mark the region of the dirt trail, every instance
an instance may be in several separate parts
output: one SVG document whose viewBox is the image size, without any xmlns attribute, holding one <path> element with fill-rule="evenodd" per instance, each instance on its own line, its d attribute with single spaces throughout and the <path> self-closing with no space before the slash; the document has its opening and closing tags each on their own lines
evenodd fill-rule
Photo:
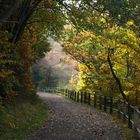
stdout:
<svg viewBox="0 0 140 140">
<path fill-rule="evenodd" d="M 113 121 L 110 115 L 107 114 L 102 112 L 99 112 L 93 108 L 83 105 L 79 104 L 81 103 L 76 103 L 72 101 L 64 99 L 63 97 L 52 94 L 42 92 L 38 94 L 46 101 L 49 107 L 49 115 L 48 119 L 44 125 L 30 136 L 26 139 L 29 140 L 122 140 L 121 135 L 121 133 L 117 125 Z"/>
</svg>

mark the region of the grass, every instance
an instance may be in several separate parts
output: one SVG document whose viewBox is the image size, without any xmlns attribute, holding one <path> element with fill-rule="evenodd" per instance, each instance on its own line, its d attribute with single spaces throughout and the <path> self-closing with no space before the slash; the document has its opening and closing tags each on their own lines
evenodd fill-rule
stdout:
<svg viewBox="0 0 140 140">
<path fill-rule="evenodd" d="M 126 123 L 125 124 L 122 120 L 118 119 L 115 115 L 112 115 L 113 119 L 113 120 L 119 127 L 123 136 L 123 139 L 126 140 L 133 140 L 133 136 L 132 129 L 129 129 Z"/>
<path fill-rule="evenodd" d="M 14 100 L 14 101 L 7 104 L 3 107 L 0 107 L 0 113 L 1 111 L 0 118 L 0 140 L 21 140 L 25 138 L 28 135 L 35 129 L 37 128 L 47 119 L 48 111 L 47 105 L 38 97 L 26 98 L 22 97 L 21 99 L 21 97 Z"/>
</svg>

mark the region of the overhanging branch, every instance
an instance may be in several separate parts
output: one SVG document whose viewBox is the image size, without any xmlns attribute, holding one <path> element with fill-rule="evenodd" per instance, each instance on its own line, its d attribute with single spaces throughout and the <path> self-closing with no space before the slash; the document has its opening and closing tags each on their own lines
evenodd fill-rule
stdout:
<svg viewBox="0 0 140 140">
<path fill-rule="evenodd" d="M 116 75 L 113 69 L 113 66 L 111 60 L 111 51 L 112 50 L 108 49 L 108 54 L 107 58 L 108 62 L 112 75 L 116 82 L 119 88 L 121 94 L 126 101 L 127 101 L 127 99 L 122 87 L 121 81 L 120 80 Z"/>
</svg>

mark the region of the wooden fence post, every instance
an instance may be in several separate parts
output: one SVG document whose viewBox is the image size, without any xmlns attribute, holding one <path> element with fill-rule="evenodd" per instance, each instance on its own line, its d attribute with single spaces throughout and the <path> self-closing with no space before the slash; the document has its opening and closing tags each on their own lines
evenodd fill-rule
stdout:
<svg viewBox="0 0 140 140">
<path fill-rule="evenodd" d="M 99 109 L 102 109 L 102 96 L 99 96 Z"/>
<path fill-rule="evenodd" d="M 114 113 L 113 112 L 113 99 L 114 98 L 110 97 L 110 114 Z"/>
<path fill-rule="evenodd" d="M 72 100 L 74 100 L 74 91 L 72 89 Z"/>
<path fill-rule="evenodd" d="M 77 98 L 76 100 L 77 95 L 76 97 L 77 93 L 75 90 L 74 95 L 75 96 L 74 99 L 76 102 Z"/>
<path fill-rule="evenodd" d="M 71 98 L 71 91 L 69 89 L 69 98 Z"/>
<path fill-rule="evenodd" d="M 131 112 L 132 114 L 132 109 L 130 105 L 130 103 L 128 103 L 128 127 L 131 128 L 132 128 L 132 123 L 131 122 L 132 116 Z"/>
<path fill-rule="evenodd" d="M 84 92 L 84 103 L 88 102 L 86 100 L 86 92 Z"/>
<path fill-rule="evenodd" d="M 139 125 L 139 117 L 140 113 L 139 115 L 140 111 L 137 109 L 138 108 L 134 109 L 134 121 L 133 132 L 133 136 L 134 140 L 139 140 L 139 134 L 137 130 L 137 129 Z"/>
<path fill-rule="evenodd" d="M 71 100 L 71 91 L 69 89 L 69 96 Z"/>
<path fill-rule="evenodd" d="M 69 97 L 71 100 L 71 91 L 69 89 Z"/>
<path fill-rule="evenodd" d="M 68 98 L 68 90 L 66 90 L 66 95 Z"/>
<path fill-rule="evenodd" d="M 77 102 L 79 102 L 79 92 L 77 92 Z"/>
<path fill-rule="evenodd" d="M 96 108 L 97 102 L 97 97 L 95 92 L 94 97 L 94 108 Z"/>
<path fill-rule="evenodd" d="M 119 120 L 121 118 L 120 109 L 121 109 L 120 106 L 120 102 L 121 104 L 120 99 L 118 99 L 117 104 L 117 108 L 118 116 Z"/>
<path fill-rule="evenodd" d="M 73 99 L 75 102 L 75 91 L 73 91 Z"/>
<path fill-rule="evenodd" d="M 70 99 L 72 99 L 72 91 L 70 91 Z"/>
<path fill-rule="evenodd" d="M 68 91 L 68 98 L 70 98 L 70 91 L 68 89 L 67 93 Z"/>
<path fill-rule="evenodd" d="M 91 95 L 92 94 L 88 93 L 88 103 L 90 106 L 90 99 Z"/>
<path fill-rule="evenodd" d="M 81 90 L 81 104 L 83 101 L 83 92 Z"/>
<path fill-rule="evenodd" d="M 104 110 L 106 113 L 107 102 L 107 98 L 108 97 L 104 96 Z"/>
<path fill-rule="evenodd" d="M 70 99 L 72 99 L 72 91 L 70 91 Z"/>
<path fill-rule="evenodd" d="M 76 91 L 72 91 L 72 100 L 74 100 L 75 94 L 74 96 L 75 92 Z"/>
<path fill-rule="evenodd" d="M 126 101 L 124 99 L 123 106 L 123 121 L 126 122 Z"/>
</svg>

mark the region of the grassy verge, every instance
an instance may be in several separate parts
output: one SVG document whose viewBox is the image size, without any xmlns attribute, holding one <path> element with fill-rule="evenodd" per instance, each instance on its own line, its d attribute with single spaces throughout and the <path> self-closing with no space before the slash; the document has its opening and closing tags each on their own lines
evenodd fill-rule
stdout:
<svg viewBox="0 0 140 140">
<path fill-rule="evenodd" d="M 37 128 L 46 120 L 48 111 L 47 105 L 38 97 L 28 98 L 24 98 L 19 97 L 21 98 L 16 99 L 10 103 L 7 104 L 3 107 L 4 106 L 0 106 L 0 140 L 22 140 L 26 136 L 31 133 L 30 132 L 36 128 Z"/>
<path fill-rule="evenodd" d="M 122 119 L 118 119 L 117 114 L 113 113 L 115 114 L 110 115 L 112 116 L 114 121 L 119 127 L 122 133 L 123 137 L 124 140 L 133 140 L 133 130 L 128 128 L 127 121 L 124 123 Z"/>
</svg>

